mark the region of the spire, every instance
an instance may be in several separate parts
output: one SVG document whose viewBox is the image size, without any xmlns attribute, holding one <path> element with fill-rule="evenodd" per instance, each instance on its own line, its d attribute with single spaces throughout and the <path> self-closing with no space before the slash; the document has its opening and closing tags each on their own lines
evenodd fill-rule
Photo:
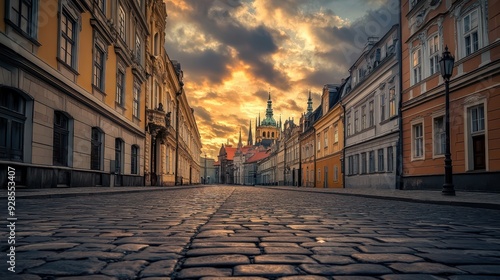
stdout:
<svg viewBox="0 0 500 280">
<path fill-rule="evenodd" d="M 247 144 L 248 146 L 252 146 L 253 144 L 252 137 L 253 139 L 252 132 L 252 128 L 251 119 L 250 121 L 249 128 L 248 139 Z"/>
<path fill-rule="evenodd" d="M 241 128 L 240 126 L 239 138 L 238 147 L 241 147 L 242 145 L 241 129 Z"/>
<path fill-rule="evenodd" d="M 266 116 L 265 118 L 260 124 L 264 126 L 277 126 L 277 124 L 274 118 L 273 117 L 273 113 L 271 95 L 269 91 L 269 97 L 267 103 Z"/>
<path fill-rule="evenodd" d="M 309 95 L 307 103 L 307 113 L 309 116 L 310 112 L 311 114 L 313 110 L 312 103 L 311 91 L 309 89 Z"/>
</svg>

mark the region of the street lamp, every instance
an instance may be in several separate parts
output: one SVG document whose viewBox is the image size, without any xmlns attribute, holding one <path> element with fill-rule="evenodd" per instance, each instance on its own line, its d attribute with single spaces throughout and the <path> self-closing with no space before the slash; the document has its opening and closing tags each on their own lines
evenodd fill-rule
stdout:
<svg viewBox="0 0 500 280">
<path fill-rule="evenodd" d="M 445 83 L 445 146 L 445 158 L 444 162 L 445 166 L 445 179 L 442 191 L 442 195 L 454 196 L 455 192 L 452 177 L 452 162 L 450 148 L 450 129 L 449 106 L 449 81 L 451 76 L 452 76 L 454 64 L 454 58 L 448 50 L 448 47 L 446 46 L 441 58 L 440 63 L 440 71 Z"/>
<path fill-rule="evenodd" d="M 204 184 L 207 184 L 207 168 L 206 170 L 207 166 L 207 156 L 205 151 L 204 166 Z"/>
</svg>

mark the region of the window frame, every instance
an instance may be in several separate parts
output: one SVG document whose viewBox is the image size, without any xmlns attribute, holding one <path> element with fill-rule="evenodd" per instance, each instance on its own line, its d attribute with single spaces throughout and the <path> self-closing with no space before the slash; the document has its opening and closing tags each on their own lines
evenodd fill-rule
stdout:
<svg viewBox="0 0 500 280">
<path fill-rule="evenodd" d="M 411 64 L 411 69 L 412 85 L 419 84 L 422 80 L 422 50 L 420 46 L 419 46 L 412 49 L 410 58 Z M 414 56 L 417 55 L 417 57 Z"/>
<path fill-rule="evenodd" d="M 445 116 L 442 114 L 438 115 L 437 115 L 432 118 L 433 121 L 432 126 L 433 131 L 432 135 L 433 139 L 432 138 L 433 148 L 433 157 L 444 157 L 445 153 L 445 122 Z M 441 131 L 439 132 L 436 126 L 436 122 L 438 119 L 442 119 L 442 124 Z M 441 151 L 439 153 L 438 147 L 440 146 Z M 443 141 L 441 143 L 437 142 L 439 141 Z"/>
<path fill-rule="evenodd" d="M 33 41 L 38 45 L 40 43 L 36 42 L 38 34 L 38 20 L 39 0 L 17 0 L 17 2 L 11 0 L 7 1 L 5 21 L 10 26 L 15 30 L 28 39 Z M 27 18 L 22 16 L 22 10 L 23 12 L 22 4 L 27 4 Z M 21 21 L 23 17 L 26 21 L 26 28 L 23 28 Z M 15 12 L 17 15 L 17 19 L 13 18 Z M 17 3 L 17 11 L 13 6 Z"/>
<path fill-rule="evenodd" d="M 131 174 L 135 174 L 135 175 L 139 174 L 139 146 L 134 144 L 135 145 L 131 145 Z"/>
<path fill-rule="evenodd" d="M 91 130 L 91 146 L 90 165 L 90 169 L 93 170 L 103 170 L 103 156 L 104 132 L 98 127 L 92 127 Z M 98 136 L 95 139 L 94 136 Z M 93 164 L 97 163 L 97 165 Z"/>
<path fill-rule="evenodd" d="M 133 97 L 132 116 L 140 120 L 140 103 L 141 89 L 141 85 L 136 79 L 134 82 Z"/>
<path fill-rule="evenodd" d="M 411 157 L 412 161 L 419 160 L 424 160 L 425 158 L 425 141 L 424 134 L 425 136 L 424 126 L 424 122 L 422 119 L 421 121 L 415 122 L 411 124 Z M 416 152 L 418 147 L 417 146 L 417 142 L 420 141 L 419 145 L 421 149 L 420 149 L 418 155 Z M 420 133 L 421 134 L 417 135 L 416 127 L 420 127 Z"/>
<path fill-rule="evenodd" d="M 428 51 L 427 56 L 428 54 L 427 60 L 429 63 L 429 67 L 427 68 L 428 72 L 428 76 L 431 76 L 437 73 L 440 73 L 440 63 L 439 63 L 441 51 L 440 38 L 439 34 L 435 33 L 428 37 L 427 41 Z"/>
</svg>

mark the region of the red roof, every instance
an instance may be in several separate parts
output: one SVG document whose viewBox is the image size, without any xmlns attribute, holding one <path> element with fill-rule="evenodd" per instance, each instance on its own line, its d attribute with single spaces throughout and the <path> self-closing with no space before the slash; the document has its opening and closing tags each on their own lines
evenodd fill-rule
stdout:
<svg viewBox="0 0 500 280">
<path fill-rule="evenodd" d="M 269 156 L 270 155 L 266 152 L 268 151 L 257 151 L 254 155 L 247 160 L 246 163 L 251 163 L 256 162 L 265 158 Z"/>
<path fill-rule="evenodd" d="M 225 150 L 227 154 L 227 155 L 226 159 L 229 160 L 233 160 L 234 158 L 235 153 L 237 149 L 238 148 L 229 147 L 231 146 L 227 146 L 226 145 Z"/>
</svg>

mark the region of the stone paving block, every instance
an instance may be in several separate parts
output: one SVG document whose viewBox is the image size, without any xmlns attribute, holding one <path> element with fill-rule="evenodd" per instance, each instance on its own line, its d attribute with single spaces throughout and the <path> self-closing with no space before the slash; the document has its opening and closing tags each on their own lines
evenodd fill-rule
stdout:
<svg viewBox="0 0 500 280">
<path fill-rule="evenodd" d="M 300 274 L 296 271 L 295 266 L 282 264 L 278 265 L 272 264 L 249 264 L 247 265 L 238 265 L 233 268 L 233 275 L 238 276 L 252 276 L 273 277 L 277 277 L 282 276 Z"/>
<path fill-rule="evenodd" d="M 358 249 L 365 253 L 415 253 L 416 251 L 410 248 L 406 247 L 402 247 L 382 246 L 375 246 L 367 245 L 365 246 L 357 246 Z"/>
<path fill-rule="evenodd" d="M 368 276 L 335 276 L 331 279 L 336 280 L 377 280 L 379 279 L 374 277 Z"/>
<path fill-rule="evenodd" d="M 209 237 L 228 236 L 231 234 L 232 234 L 236 231 L 232 230 L 202 230 L 199 234 L 198 232 L 197 238 Z"/>
<path fill-rule="evenodd" d="M 379 253 L 375 254 L 375 253 L 371 254 L 363 253 L 358 253 L 351 255 L 354 259 L 356 259 L 361 262 L 370 263 L 376 263 L 399 262 L 406 262 L 410 263 L 412 262 L 423 261 L 423 259 L 419 257 L 413 255 L 407 254 L 397 254 Z"/>
<path fill-rule="evenodd" d="M 203 267 L 193 267 L 191 268 L 185 268 L 180 271 L 177 275 L 176 278 L 183 279 L 187 279 L 191 278 L 196 279 L 209 276 L 218 277 L 230 276 L 232 274 L 232 270 L 227 268 L 223 268 Z"/>
<path fill-rule="evenodd" d="M 142 260 L 155 261 L 162 260 L 179 258 L 179 253 L 184 249 L 179 246 L 149 246 L 143 250 L 138 252 L 131 253 L 125 256 L 123 260 Z"/>
<path fill-rule="evenodd" d="M 190 242 L 190 238 L 184 237 L 186 238 L 180 237 L 166 237 L 150 236 L 148 237 L 127 237 L 119 238 L 112 243 L 117 244 L 121 244 L 134 243 L 154 245 L 161 245 L 165 244 L 174 245 L 184 245 Z"/>
<path fill-rule="evenodd" d="M 199 240 L 199 241 L 194 242 L 191 244 L 191 248 L 209 248 L 228 247 L 256 247 L 256 243 L 246 242 L 204 242 L 203 240 Z"/>
<path fill-rule="evenodd" d="M 339 265 L 331 266 L 333 265 L 313 264 L 304 264 L 299 267 L 308 273 L 312 274 L 327 275 L 381 275 L 385 274 L 392 273 L 392 271 L 386 267 L 381 265 L 375 264 L 359 264 Z"/>
<path fill-rule="evenodd" d="M 294 236 L 277 236 L 274 234 L 273 236 L 269 237 L 264 237 L 260 239 L 264 242 L 290 242 L 294 243 L 305 242 L 311 242 L 315 240 L 313 238 Z"/>
<path fill-rule="evenodd" d="M 123 253 L 113 252 L 90 251 L 66 251 L 58 254 L 47 257 L 47 261 L 64 260 L 72 260 L 83 259 L 94 258 L 104 260 L 116 260 L 121 259 L 124 255 Z"/>
<path fill-rule="evenodd" d="M 456 268 L 452 267 L 442 264 L 437 263 L 421 262 L 417 262 L 413 263 L 398 263 L 390 264 L 389 267 L 395 270 L 399 271 L 403 273 L 413 273 L 434 274 L 464 274 L 465 272 Z"/>
<path fill-rule="evenodd" d="M 95 260 L 59 260 L 61 261 L 48 262 L 38 267 L 32 268 L 27 270 L 28 273 L 58 276 L 83 275 L 89 275 L 98 273 L 105 265 L 106 267 L 106 262 Z"/>
<path fill-rule="evenodd" d="M 17 260 L 15 268 L 17 274 L 25 270 L 30 268 L 37 267 L 44 264 L 46 262 L 42 260 L 21 260 L 23 261 L 18 261 Z"/>
<path fill-rule="evenodd" d="M 255 256 L 254 261 L 257 264 L 294 264 L 313 263 L 317 263 L 315 260 L 305 255 L 291 254 L 265 254 L 267 255 L 263 255 Z"/>
<path fill-rule="evenodd" d="M 457 268 L 468 272 L 472 274 L 477 274 L 496 275 L 500 275 L 500 265 L 463 265 L 461 266 L 457 266 Z"/>
<path fill-rule="evenodd" d="M 359 245 L 358 243 L 345 243 L 329 242 L 323 241 L 325 242 L 317 241 L 315 242 L 306 242 L 300 243 L 300 246 L 308 248 L 317 247 L 347 247 L 351 248 L 355 247 Z"/>
<path fill-rule="evenodd" d="M 454 275 L 447 278 L 450 280 L 497 280 L 500 278 L 497 276 L 479 275 Z"/>
<path fill-rule="evenodd" d="M 116 245 L 111 244 L 99 243 L 85 243 L 80 245 L 67 250 L 70 251 L 109 251 L 117 247 L 116 246 Z"/>
<path fill-rule="evenodd" d="M 417 254 L 417 255 L 430 260 L 441 263 L 450 264 L 496 264 L 500 263 L 500 258 L 488 257 L 474 256 L 465 254 L 447 253 L 425 253 L 423 254 Z"/>
<path fill-rule="evenodd" d="M 445 280 L 446 278 L 441 277 L 432 275 L 424 274 L 393 274 L 389 275 L 385 275 L 381 276 L 381 279 L 386 280 Z"/>
<path fill-rule="evenodd" d="M 149 246 L 150 245 L 144 244 L 121 244 L 123 245 L 115 246 L 115 248 L 111 251 L 120 252 L 124 252 L 122 253 L 131 252 L 137 252 Z"/>
<path fill-rule="evenodd" d="M 257 237 L 231 236 L 224 237 L 219 237 L 199 238 L 198 238 L 193 241 L 194 243 L 199 242 L 244 242 L 255 243 L 260 242 L 260 239 Z"/>
<path fill-rule="evenodd" d="M 58 277 L 57 280 L 118 280 L 118 278 L 112 276 L 102 275 L 86 275 L 84 276 L 76 276 L 62 277 Z"/>
<path fill-rule="evenodd" d="M 80 243 L 76 243 L 56 242 L 45 242 L 47 243 L 29 244 L 16 247 L 16 252 L 29 251 L 41 250 L 54 251 L 62 250 L 72 248 L 76 246 L 80 245 Z"/>
<path fill-rule="evenodd" d="M 42 278 L 40 276 L 32 274 L 16 274 L 9 271 L 5 270 L 5 272 L 0 272 L 0 279 L 17 280 L 41 280 Z"/>
<path fill-rule="evenodd" d="M 261 247 L 300 247 L 297 243 L 285 242 L 260 242 L 258 245 Z"/>
<path fill-rule="evenodd" d="M 26 251 L 22 252 L 16 253 L 16 258 L 20 259 L 21 260 L 26 260 L 39 259 L 44 260 L 48 257 L 58 254 L 57 252 L 49 251 Z M 7 250 L 5 249 L 6 250 L 1 250 L 4 252 Z"/>
<path fill-rule="evenodd" d="M 319 262 L 323 264 L 336 264 L 338 265 L 351 264 L 356 262 L 351 258 L 347 256 L 335 255 L 312 255 L 311 257 Z"/>
<path fill-rule="evenodd" d="M 277 278 L 277 280 L 328 280 L 328 278 L 320 276 L 308 275 L 300 275 L 296 276 L 288 276 Z"/>
<path fill-rule="evenodd" d="M 171 275 L 174 271 L 177 262 L 176 258 L 171 260 L 164 260 L 151 263 L 145 268 L 140 272 L 140 278 L 149 277 L 163 277 Z"/>
<path fill-rule="evenodd" d="M 143 260 L 137 260 L 135 261 L 122 261 L 108 264 L 101 272 L 103 274 L 116 277 L 120 279 L 135 279 L 140 271 L 149 263 Z"/>
<path fill-rule="evenodd" d="M 261 254 L 261 252 L 259 248 L 247 247 L 223 247 L 221 248 L 199 248 L 191 249 L 186 252 L 186 256 L 200 256 L 207 255 L 228 254 L 232 254 L 253 255 L 257 255 Z"/>
<path fill-rule="evenodd" d="M 350 255 L 355 253 L 359 253 L 360 252 L 356 250 L 351 247 L 328 247 L 324 246 L 326 247 L 315 247 L 309 248 L 317 255 L 343 255 L 350 256 Z"/>
<path fill-rule="evenodd" d="M 229 254 L 225 255 L 211 255 L 196 257 L 190 257 L 185 260 L 183 266 L 188 267 L 198 267 L 219 266 L 233 266 L 241 264 L 249 264 L 250 262 L 249 258 L 246 256 L 238 254 Z"/>
<path fill-rule="evenodd" d="M 214 277 L 208 276 L 210 277 L 203 277 L 199 279 L 202 280 L 267 280 L 268 278 L 257 277 L 253 277 L 249 276 L 247 277 L 244 276 L 240 277 L 235 276 L 225 277 Z"/>
<path fill-rule="evenodd" d="M 281 246 L 273 247 L 269 246 L 264 248 L 264 252 L 267 254 L 298 254 L 309 255 L 313 254 L 311 251 L 305 248 L 301 247 L 287 247 Z"/>
</svg>

